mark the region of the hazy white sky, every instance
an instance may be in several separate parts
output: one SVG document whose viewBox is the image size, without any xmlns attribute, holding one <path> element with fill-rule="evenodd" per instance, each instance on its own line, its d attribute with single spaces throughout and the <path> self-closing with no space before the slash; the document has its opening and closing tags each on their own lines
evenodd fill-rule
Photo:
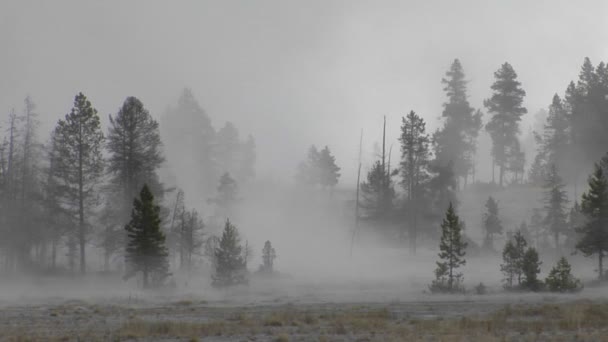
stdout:
<svg viewBox="0 0 608 342">
<path fill-rule="evenodd" d="M 370 162 L 373 142 L 379 140 L 382 116 L 387 115 L 391 136 L 396 139 L 401 116 L 413 109 L 426 118 L 430 129 L 436 129 L 444 98 L 440 80 L 454 58 L 460 58 L 470 81 L 470 102 L 477 108 L 488 95 L 494 72 L 505 60 L 514 66 L 528 95 L 524 103 L 532 114 L 548 104 L 554 92 L 562 93 L 570 79 L 576 78 L 584 57 L 589 56 L 594 63 L 608 59 L 608 2 L 604 1 L 298 1 L 23 1 L 3 0 L 0 5 L 0 112 L 6 114 L 12 107 L 21 108 L 24 96 L 30 94 L 38 105 L 44 125 L 43 137 L 58 118 L 68 112 L 75 94 L 83 90 L 107 122 L 107 114 L 116 112 L 126 96 L 138 96 L 156 117 L 160 117 L 166 106 L 174 101 L 184 86 L 190 87 L 217 126 L 228 120 L 234 121 L 243 134 L 252 133 L 258 142 L 260 176 L 284 173 L 291 177 L 297 162 L 311 143 L 330 146 L 345 171 L 345 181 L 352 182 L 356 161 L 358 137 L 361 128 L 365 130 L 366 163 Z"/>
</svg>

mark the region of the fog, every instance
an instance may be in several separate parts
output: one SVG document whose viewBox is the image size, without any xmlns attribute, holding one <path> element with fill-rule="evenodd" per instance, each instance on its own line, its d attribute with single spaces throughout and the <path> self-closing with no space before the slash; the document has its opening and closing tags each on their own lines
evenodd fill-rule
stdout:
<svg viewBox="0 0 608 342">
<path fill-rule="evenodd" d="M 297 162 L 310 144 L 327 145 L 334 151 L 343 170 L 342 184 L 354 184 L 359 133 L 364 128 L 366 165 L 371 163 L 372 144 L 380 139 L 382 116 L 393 124 L 388 136 L 396 139 L 401 116 L 413 109 L 425 118 L 431 131 L 437 128 L 444 96 L 440 80 L 454 58 L 460 58 L 467 75 L 471 106 L 481 108 L 483 99 L 488 97 L 494 71 L 507 60 L 515 67 L 527 93 L 525 104 L 531 114 L 547 106 L 552 95 L 563 92 L 568 82 L 576 77 L 583 57 L 588 56 L 594 61 L 602 60 L 608 52 L 602 41 L 608 40 L 608 28 L 604 16 L 608 5 L 601 1 L 572 2 L 568 1 L 504 2 L 497 1 L 425 2 L 384 1 L 371 3 L 363 1 L 308 1 L 304 3 L 273 1 L 238 2 L 181 1 L 177 3 L 154 1 L 105 2 L 91 1 L 3 1 L 0 5 L 0 39 L 3 55 L 0 71 L 0 102 L 5 113 L 12 107 L 19 108 L 26 93 L 37 101 L 44 124 L 50 127 L 69 110 L 72 97 L 80 90 L 87 95 L 103 117 L 115 112 L 126 96 L 137 96 L 157 118 L 185 87 L 190 87 L 217 125 L 229 120 L 253 134 L 259 147 L 258 173 L 261 177 L 291 179 Z M 479 162 L 479 176 L 488 179 L 488 163 Z M 525 115 L 524 122 L 532 122 L 531 115 Z"/>
<path fill-rule="evenodd" d="M 549 107 L 554 93 L 563 94 L 570 80 L 577 80 L 585 56 L 595 64 L 608 59 L 608 4 L 604 1 L 318 1 L 6 1 L 0 2 L 0 110 L 4 138 L 10 111 L 22 112 L 24 98 L 29 95 L 37 106 L 39 140 L 45 144 L 58 121 L 71 110 L 75 94 L 83 92 L 99 112 L 104 135 L 110 124 L 108 115 L 115 115 L 128 96 L 136 96 L 160 123 L 166 159 L 158 174 L 166 187 L 184 189 L 187 207 L 198 210 L 205 224 L 205 236 L 220 235 L 225 218 L 209 200 L 216 196 L 215 187 L 202 188 L 194 181 L 202 171 L 173 161 L 195 154 L 196 146 L 184 146 L 180 153 L 168 148 L 180 133 L 163 133 L 163 119 L 187 87 L 217 130 L 232 121 L 244 140 L 250 134 L 255 140 L 255 179 L 239 184 L 238 200 L 230 217 L 253 252 L 247 267 L 253 274 L 259 267 L 265 240 L 270 240 L 276 250 L 276 280 L 253 276 L 247 289 L 222 291 L 211 286 L 212 265 L 201 253 L 197 254 L 194 271 L 187 273 L 177 269 L 177 262 L 172 254 L 173 287 L 161 295 L 200 296 L 213 300 L 278 301 L 380 301 L 430 299 L 429 289 L 437 259 L 439 238 L 428 231 L 440 229 L 441 219 L 426 217 L 418 251 L 415 255 L 399 237 L 404 217 L 392 217 L 389 223 L 365 219 L 355 224 L 355 200 L 360 134 L 363 134 L 361 181 L 379 158 L 385 116 L 387 150 L 392 149 L 393 168 L 398 168 L 401 155 L 399 140 L 402 118 L 412 109 L 425 120 L 430 135 L 443 126 L 442 111 L 447 100 L 442 79 L 456 57 L 461 61 L 466 76 L 468 100 L 472 108 L 482 110 L 483 127 L 491 118 L 482 101 L 491 97 L 495 71 L 505 62 L 511 63 L 526 94 L 523 104 L 529 112 L 522 117 L 518 138 L 526 155 L 526 175 L 537 152 L 531 130 L 541 130 L 545 122 L 535 115 Z M 482 127 L 477 142 L 475 186 L 456 188 L 459 217 L 467 224 L 463 234 L 470 239 L 467 263 L 462 269 L 468 290 L 482 281 L 499 298 L 502 293 L 501 252 L 508 235 L 533 216 L 533 208 L 544 208 L 542 186 L 523 183 L 499 189 L 492 181 L 491 137 Z M 13 301 L 44 298 L 130 298 L 141 286 L 138 280 L 122 281 L 122 255 L 112 259 L 113 273 L 104 278 L 102 251 L 91 234 L 87 278 L 69 278 L 24 272 L 5 280 L 5 290 L 0 290 L 0 300 Z M 295 180 L 298 168 L 313 143 L 320 149 L 327 145 L 341 170 L 338 184 L 330 190 L 304 187 Z M 541 279 L 546 277 L 559 256 L 567 255 L 577 276 L 586 283 L 596 278 L 595 259 L 546 248 L 541 250 Z M 489 195 L 498 199 L 504 234 L 494 240 L 495 252 L 486 256 L 479 250 L 485 235 L 482 220 Z M 594 165 L 587 161 L 573 182 L 567 182 L 568 210 L 586 189 L 584 181 Z M 396 208 L 405 201 L 400 179 L 394 179 Z M 174 206 L 176 191 L 168 191 L 161 204 L 170 212 Z"/>
</svg>

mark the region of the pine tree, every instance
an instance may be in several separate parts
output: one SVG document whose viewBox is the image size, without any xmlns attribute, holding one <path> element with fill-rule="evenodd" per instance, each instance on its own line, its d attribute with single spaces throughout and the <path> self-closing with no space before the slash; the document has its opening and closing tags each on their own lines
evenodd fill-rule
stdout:
<svg viewBox="0 0 608 342">
<path fill-rule="evenodd" d="M 451 162 L 444 166 L 439 165 L 435 160 L 429 164 L 429 169 L 431 176 L 425 190 L 427 198 L 425 201 L 425 208 L 423 208 L 423 214 L 434 224 L 439 224 L 442 219 L 441 213 L 451 204 L 456 208 L 458 207 L 458 199 L 456 195 L 457 181 L 453 171 Z M 432 237 L 436 238 L 439 236 L 439 232 L 428 230 Z"/>
<path fill-rule="evenodd" d="M 503 186 L 504 172 L 508 165 L 508 157 L 509 148 L 511 148 L 516 144 L 519 131 L 519 122 L 523 114 L 527 113 L 526 108 L 522 106 L 523 99 L 526 93 L 521 87 L 521 83 L 517 79 L 517 75 L 512 67 L 509 63 L 504 63 L 499 70 L 494 73 L 496 81 L 491 87 L 494 92 L 490 98 L 484 101 L 484 105 L 493 116 L 487 124 L 486 129 L 490 135 L 493 143 L 492 152 L 493 157 L 496 164 L 499 168 L 499 185 Z"/>
<path fill-rule="evenodd" d="M 110 124 L 107 139 L 107 148 L 109 153 L 108 164 L 108 170 L 112 176 L 111 184 L 122 191 L 121 197 L 125 203 L 130 203 L 144 183 L 148 185 L 158 199 L 164 194 L 157 175 L 157 171 L 161 166 L 164 160 L 158 122 L 153 119 L 140 100 L 134 97 L 128 97 L 115 116 L 109 115 Z"/>
<path fill-rule="evenodd" d="M 504 287 L 507 289 L 513 289 L 514 285 L 515 278 L 518 270 L 518 266 L 517 253 L 513 242 L 510 238 L 506 243 L 503 249 L 502 254 L 503 263 L 500 265 L 501 271 L 505 277 L 503 280 L 505 282 Z"/>
<path fill-rule="evenodd" d="M 554 163 L 550 168 L 545 181 L 545 208 L 546 214 L 544 222 L 548 232 L 553 235 L 556 249 L 559 249 L 559 235 L 567 231 L 567 215 L 566 211 L 567 197 L 562 180 L 557 171 L 557 168 Z"/>
<path fill-rule="evenodd" d="M 439 247 L 440 249 L 439 257 L 441 261 L 437 261 L 437 268 L 435 272 L 436 278 L 430 286 L 431 292 L 459 292 L 464 290 L 462 285 L 463 277 L 462 273 L 458 273 L 457 269 L 466 264 L 464 257 L 466 253 L 467 244 L 462 235 L 463 224 L 459 219 L 455 212 L 453 205 L 450 203 L 444 219 L 441 225 L 442 234 Z"/>
<path fill-rule="evenodd" d="M 556 93 L 553 98 L 552 103 L 549 108 L 549 113 L 544 131 L 543 144 L 542 148 L 545 156 L 547 165 L 555 165 L 560 169 L 564 169 L 567 165 L 569 161 L 566 159 L 568 158 L 570 133 L 570 119 L 568 115 L 561 99 Z"/>
<path fill-rule="evenodd" d="M 575 202 L 569 213 L 568 218 L 568 223 L 567 230 L 565 233 L 567 238 L 565 244 L 567 246 L 575 250 L 577 241 L 580 239 L 580 234 L 576 231 L 585 224 L 586 219 L 584 214 L 583 214 L 581 206 L 577 200 Z"/>
<path fill-rule="evenodd" d="M 505 276 L 505 289 L 511 289 L 515 288 L 515 281 L 517 281 L 517 286 L 521 286 L 522 282 L 522 277 L 524 274 L 523 267 L 525 251 L 526 251 L 527 243 L 521 231 L 517 231 L 506 243 L 502 253 L 503 260 L 503 264 L 501 264 L 501 270 Z"/>
<path fill-rule="evenodd" d="M 225 217 L 231 216 L 234 212 L 234 207 L 239 198 L 237 198 L 238 192 L 238 186 L 236 181 L 232 178 L 230 174 L 226 172 L 222 176 L 219 181 L 219 184 L 217 188 L 217 196 L 213 199 L 209 200 L 218 206 L 219 211 L 219 215 Z"/>
<path fill-rule="evenodd" d="M 419 208 L 422 198 L 425 184 L 428 180 L 429 176 L 428 170 L 429 162 L 429 147 L 430 139 L 426 131 L 424 119 L 417 115 L 413 110 L 408 115 L 402 119 L 401 134 L 400 138 L 401 146 L 401 160 L 400 169 L 402 177 L 402 185 L 407 195 L 407 216 L 409 217 L 410 239 L 410 247 L 414 254 L 416 250 L 417 230 L 417 221 Z"/>
<path fill-rule="evenodd" d="M 599 279 L 603 280 L 604 276 L 603 269 L 603 260 L 604 256 L 608 255 L 608 230 L 607 226 L 608 218 L 608 181 L 600 165 L 596 164 L 595 170 L 588 180 L 589 190 L 582 195 L 582 200 L 581 204 L 582 212 L 586 217 L 586 223 L 577 230 L 582 236 L 575 247 L 587 257 L 598 254 L 598 269 Z"/>
<path fill-rule="evenodd" d="M 386 219 L 393 209 L 393 200 L 395 195 L 392 181 L 390 175 L 384 166 L 383 166 L 381 161 L 376 161 L 371 170 L 368 172 L 366 181 L 361 183 L 362 202 L 360 206 L 366 213 L 367 218 L 372 219 Z"/>
<path fill-rule="evenodd" d="M 169 161 L 176 173 L 181 185 L 187 184 L 197 189 L 202 193 L 209 193 L 215 188 L 217 180 L 224 171 L 220 169 L 215 158 L 214 150 L 216 142 L 216 132 L 209 117 L 197 101 L 190 89 L 184 89 L 179 98 L 176 105 L 168 109 L 161 121 L 161 129 Z M 190 172 L 195 169 L 198 172 Z"/>
<path fill-rule="evenodd" d="M 580 290 L 582 286 L 581 282 L 572 275 L 571 270 L 571 266 L 565 257 L 561 257 L 557 264 L 551 270 L 545 282 L 549 290 L 553 292 L 572 292 Z"/>
<path fill-rule="evenodd" d="M 467 84 L 462 66 L 459 60 L 455 59 L 452 64 L 449 71 L 446 72 L 446 78 L 442 79 L 444 86 L 444 90 L 448 98 L 447 102 L 443 104 L 444 109 L 442 114 L 445 119 L 443 128 L 437 131 L 434 136 L 435 148 L 437 161 L 442 165 L 446 165 L 451 160 L 454 164 L 454 171 L 456 176 L 464 179 L 465 183 L 474 166 L 474 162 L 473 158 L 476 148 L 476 141 L 481 125 L 481 112 L 475 112 L 467 100 Z"/>
<path fill-rule="evenodd" d="M 521 268 L 523 276 L 523 280 L 521 284 L 523 288 L 533 291 L 538 291 L 542 284 L 538 279 L 538 275 L 540 272 L 540 265 L 543 263 L 539 261 L 538 253 L 535 248 L 529 247 L 526 251 L 523 256 L 522 264 Z"/>
<path fill-rule="evenodd" d="M 193 210 L 181 212 L 178 227 L 179 233 L 180 268 L 188 270 L 191 270 L 193 263 L 193 256 L 197 254 L 203 244 L 203 230 L 206 226 L 196 210 L 192 209 Z"/>
<path fill-rule="evenodd" d="M 148 186 L 144 185 L 141 190 L 139 197 L 134 199 L 130 222 L 125 227 L 127 234 L 127 241 L 125 259 L 130 271 L 125 275 L 125 279 L 132 277 L 138 272 L 142 272 L 143 278 L 143 287 L 148 289 L 149 285 L 155 286 L 162 285 L 162 283 L 169 274 L 168 252 L 165 243 L 165 236 L 161 229 L 160 207 L 155 204 L 154 197 Z"/>
<path fill-rule="evenodd" d="M 517 263 L 517 269 L 516 274 L 518 285 L 522 285 L 522 276 L 524 275 L 523 264 L 525 261 L 525 254 L 528 244 L 521 231 L 517 231 L 513 236 L 514 245 L 515 249 L 515 259 Z"/>
<path fill-rule="evenodd" d="M 314 144 L 309 148 L 307 156 L 307 160 L 300 163 L 297 170 L 296 179 L 299 183 L 304 184 L 310 186 L 315 186 L 320 184 L 320 171 L 319 164 L 320 154 L 318 150 Z"/>
<path fill-rule="evenodd" d="M 272 274 L 274 269 L 274 261 L 276 258 L 276 253 L 270 241 L 266 241 L 264 245 L 264 247 L 262 251 L 262 257 L 263 263 L 260 267 L 260 271 L 264 273 Z"/>
<path fill-rule="evenodd" d="M 100 120 L 96 110 L 92 106 L 90 101 L 80 92 L 75 98 L 73 107 L 70 113 L 66 115 L 64 120 L 59 120 L 55 129 L 54 142 L 57 155 L 55 173 L 61 185 L 62 192 L 61 196 L 63 201 L 68 204 L 70 210 L 74 211 L 78 221 L 78 238 L 80 261 L 80 272 L 84 273 L 86 269 L 85 247 L 87 235 L 87 220 L 86 213 L 96 199 L 98 184 L 104 168 L 104 163 L 102 155 L 102 146 L 104 138 L 100 125 Z"/>
<path fill-rule="evenodd" d="M 129 216 L 129 208 L 132 201 L 138 194 L 143 184 L 147 184 L 158 201 L 162 201 L 164 190 L 157 173 L 164 160 L 158 122 L 154 120 L 140 100 L 134 97 L 127 97 L 115 116 L 109 115 L 109 126 L 106 140 L 108 153 L 107 168 L 110 178 L 103 192 L 105 197 L 103 212 L 101 219 L 104 228 L 101 234 L 102 245 L 105 252 L 105 269 L 109 269 L 109 260 L 112 255 L 119 251 L 119 246 L 124 244 L 124 230 L 121 229 L 124 222 Z"/>
<path fill-rule="evenodd" d="M 499 210 L 497 201 L 495 201 L 493 197 L 490 196 L 487 201 L 485 205 L 487 212 L 484 214 L 483 223 L 486 232 L 486 236 L 484 241 L 484 245 L 487 250 L 493 250 L 493 236 L 496 234 L 502 234 L 503 229 L 502 224 L 499 218 Z"/>
<path fill-rule="evenodd" d="M 247 284 L 247 276 L 246 261 L 243 255 L 243 248 L 240 244 L 240 239 L 238 231 L 235 226 L 231 224 L 227 219 L 225 226 L 219 245 L 215 250 L 216 267 L 212 285 L 220 287 L 242 284 Z"/>
<path fill-rule="evenodd" d="M 335 157 L 331 153 L 328 147 L 326 145 L 325 148 L 320 151 L 318 160 L 319 176 L 319 180 L 320 184 L 323 189 L 330 188 L 333 192 L 333 188 L 334 188 L 338 182 L 340 175 L 340 167 L 337 166 L 335 162 Z"/>
</svg>

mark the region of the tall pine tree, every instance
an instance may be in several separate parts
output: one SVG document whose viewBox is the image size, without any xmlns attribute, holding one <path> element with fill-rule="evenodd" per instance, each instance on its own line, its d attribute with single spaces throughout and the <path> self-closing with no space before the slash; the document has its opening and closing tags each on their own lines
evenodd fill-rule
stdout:
<svg viewBox="0 0 608 342">
<path fill-rule="evenodd" d="M 434 141 L 437 161 L 442 165 L 447 165 L 448 162 L 453 162 L 454 171 L 456 176 L 464 179 L 465 184 L 474 167 L 474 156 L 476 148 L 476 141 L 481 125 L 481 112 L 474 110 L 470 105 L 467 99 L 467 83 L 463 69 L 459 60 L 455 59 L 450 68 L 446 73 L 446 77 L 442 81 L 448 100 L 444 105 L 444 110 L 442 115 L 445 119 L 443 127 L 434 134 Z"/>
<path fill-rule="evenodd" d="M 608 255 L 608 182 L 604 170 L 596 163 L 594 172 L 589 178 L 588 182 L 589 190 L 582 195 L 581 209 L 587 220 L 578 230 L 582 236 L 575 247 L 587 257 L 598 254 L 598 272 L 600 281 L 604 278 L 603 267 L 603 260 L 604 256 Z"/>
<path fill-rule="evenodd" d="M 486 125 L 486 129 L 491 136 L 493 144 L 492 153 L 494 161 L 499 168 L 499 185 L 503 186 L 504 175 L 508 165 L 510 151 L 517 151 L 514 147 L 518 142 L 519 126 L 519 122 L 523 114 L 527 113 L 527 109 L 522 106 L 523 100 L 526 93 L 521 87 L 521 83 L 517 80 L 517 75 L 512 66 L 508 63 L 504 63 L 499 70 L 494 73 L 495 81 L 491 88 L 493 92 L 492 96 L 484 101 L 484 105 L 492 116 L 490 120 Z"/>
<path fill-rule="evenodd" d="M 143 278 L 143 287 L 147 289 L 150 285 L 155 286 L 161 285 L 169 274 L 168 252 L 165 243 L 165 236 L 161 229 L 160 207 L 155 204 L 154 197 L 148 186 L 144 185 L 140 193 L 139 198 L 134 199 L 130 222 L 125 227 L 127 234 L 127 240 L 125 260 L 129 268 L 127 273 L 125 279 L 129 278 L 141 271 Z"/>
<path fill-rule="evenodd" d="M 400 138 L 401 146 L 401 158 L 400 171 L 402 178 L 402 185 L 406 193 L 406 213 L 409 218 L 409 232 L 410 248 L 414 254 L 416 250 L 418 227 L 418 212 L 422 204 L 424 187 L 429 177 L 429 159 L 430 155 L 429 148 L 430 139 L 426 131 L 424 119 L 417 115 L 413 110 L 408 115 L 402 118 L 401 134 Z"/>
<path fill-rule="evenodd" d="M 102 149 L 104 138 L 101 128 L 98 114 L 84 94 L 80 93 L 75 98 L 73 107 L 63 120 L 59 120 L 55 129 L 53 145 L 57 156 L 56 161 L 57 165 L 54 169 L 55 175 L 61 184 L 61 195 L 63 202 L 67 204 L 77 219 L 79 252 L 80 258 L 80 272 L 85 274 L 86 266 L 85 248 L 88 234 L 87 230 L 88 224 L 86 215 L 88 210 L 96 202 L 99 181 L 104 169 L 104 162 L 102 154 Z"/>
<path fill-rule="evenodd" d="M 247 279 L 246 258 L 244 254 L 243 246 L 241 246 L 239 234 L 237 228 L 227 220 L 219 243 L 214 252 L 216 264 L 215 273 L 213 277 L 213 285 L 220 287 L 242 284 L 247 284 Z"/>
</svg>

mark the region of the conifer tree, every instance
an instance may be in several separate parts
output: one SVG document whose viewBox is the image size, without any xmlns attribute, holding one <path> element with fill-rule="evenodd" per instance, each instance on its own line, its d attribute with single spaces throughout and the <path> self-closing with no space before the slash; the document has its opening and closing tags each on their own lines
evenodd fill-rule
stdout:
<svg viewBox="0 0 608 342">
<path fill-rule="evenodd" d="M 222 176 L 219 181 L 219 184 L 217 188 L 217 196 L 213 199 L 209 200 L 217 205 L 219 210 L 219 214 L 224 217 L 231 216 L 234 212 L 234 207 L 238 199 L 237 197 L 238 193 L 238 187 L 237 183 L 230 174 L 226 172 Z"/>
<path fill-rule="evenodd" d="M 328 147 L 327 146 L 319 152 L 318 165 L 319 180 L 320 184 L 323 189 L 330 188 L 333 192 L 333 189 L 338 182 L 340 175 L 340 167 L 337 166 L 335 162 L 335 157 L 331 153 Z"/>
<path fill-rule="evenodd" d="M 220 170 L 214 154 L 216 138 L 216 132 L 209 117 L 198 102 L 190 89 L 184 89 L 179 98 L 176 105 L 171 107 L 162 118 L 160 126 L 165 144 L 169 161 L 182 183 L 192 186 L 202 193 L 209 193 L 215 189 L 217 180 L 225 170 Z"/>
<path fill-rule="evenodd" d="M 462 235 L 463 224 L 455 212 L 453 205 L 450 203 L 444 219 L 441 225 L 442 234 L 439 247 L 440 251 L 439 255 L 440 261 L 437 262 L 437 268 L 435 272 L 436 278 L 432 283 L 430 287 L 432 292 L 459 292 L 463 290 L 463 275 L 456 270 L 467 263 L 464 257 L 466 253 L 467 244 Z"/>
<path fill-rule="evenodd" d="M 100 125 L 100 120 L 96 110 L 92 107 L 91 102 L 80 92 L 75 98 L 72 110 L 63 120 L 59 120 L 55 129 L 54 142 L 57 155 L 57 166 L 54 170 L 55 174 L 61 184 L 63 202 L 67 204 L 77 219 L 79 252 L 80 258 L 80 272 L 84 274 L 86 267 L 85 246 L 88 233 L 87 228 L 88 224 L 86 214 L 91 205 L 95 203 L 99 181 L 104 169 L 104 163 L 102 155 L 102 146 L 104 138 Z"/>
<path fill-rule="evenodd" d="M 140 272 L 143 274 L 143 287 L 147 289 L 150 285 L 155 286 L 161 285 L 165 278 L 170 275 L 168 271 L 169 266 L 168 259 L 168 252 L 165 243 L 165 236 L 161 229 L 160 207 L 155 204 L 154 197 L 148 186 L 144 185 L 141 190 L 139 197 L 134 199 L 133 204 L 133 208 L 130 221 L 125 227 L 127 234 L 127 240 L 125 260 L 129 268 L 128 272 L 125 276 L 125 280 Z"/>
<path fill-rule="evenodd" d="M 418 226 L 418 212 L 421 205 L 425 184 L 428 180 L 429 176 L 428 170 L 429 162 L 429 147 L 430 139 L 426 131 L 424 119 L 417 115 L 413 110 L 408 115 L 402 119 L 401 134 L 400 138 L 401 146 L 401 162 L 400 169 L 402 177 L 402 185 L 406 193 L 407 205 L 408 209 L 406 214 L 409 218 L 410 237 L 410 247 L 415 254 Z"/>
<path fill-rule="evenodd" d="M 582 285 L 580 281 L 573 276 L 571 272 L 571 266 L 565 257 L 561 257 L 555 266 L 551 270 L 545 282 L 549 290 L 553 292 L 573 292 L 581 289 Z"/>
<path fill-rule="evenodd" d="M 114 187 L 121 190 L 121 197 L 126 203 L 130 203 L 144 184 L 148 185 L 158 199 L 163 195 L 162 187 L 158 179 L 157 172 L 164 160 L 158 122 L 154 120 L 140 100 L 134 97 L 128 97 L 115 116 L 109 115 L 110 124 L 107 137 L 107 148 L 109 153 L 108 164 L 108 170 L 112 176 L 111 182 Z"/>
<path fill-rule="evenodd" d="M 523 114 L 527 113 L 526 108 L 522 106 L 523 99 L 526 93 L 521 87 L 521 83 L 517 79 L 517 75 L 512 67 L 509 63 L 504 63 L 499 70 L 494 73 L 496 81 L 491 87 L 493 91 L 492 96 L 484 101 L 484 105 L 492 115 L 491 120 L 486 124 L 486 129 L 491 136 L 493 145 L 492 150 L 492 154 L 495 162 L 499 169 L 499 185 L 503 186 L 504 174 L 508 165 L 509 155 L 508 153 L 510 148 L 513 150 L 514 145 L 518 143 L 519 123 Z"/>
<path fill-rule="evenodd" d="M 179 246 L 180 268 L 188 270 L 191 270 L 193 263 L 193 256 L 196 255 L 203 244 L 203 230 L 206 226 L 196 210 L 193 209 L 189 211 L 183 211 L 180 216 L 178 225 L 179 233 Z"/>
<path fill-rule="evenodd" d="M 521 286 L 522 281 L 524 257 L 527 245 L 527 243 L 521 231 L 517 231 L 512 238 L 508 239 L 502 252 L 503 262 L 501 265 L 501 270 L 505 276 L 504 280 L 506 289 L 512 289 L 517 286 L 514 285 Z"/>
<path fill-rule="evenodd" d="M 502 224 L 499 218 L 499 210 L 497 201 L 495 201 L 493 197 L 490 196 L 487 201 L 485 205 L 487 211 L 484 215 L 483 220 L 483 225 L 486 232 L 486 236 L 484 242 L 485 248 L 489 250 L 493 250 L 493 236 L 496 234 L 502 234 L 503 229 Z"/>
<path fill-rule="evenodd" d="M 575 202 L 569 213 L 568 218 L 568 225 L 567 230 L 565 233 L 567 237 L 566 243 L 564 244 L 570 248 L 575 249 L 576 243 L 580 240 L 580 235 L 577 231 L 585 224 L 586 220 L 585 215 L 583 214 L 581 206 L 577 200 Z"/>
<path fill-rule="evenodd" d="M 260 267 L 260 271 L 264 273 L 273 273 L 274 267 L 274 261 L 276 258 L 276 253 L 270 241 L 266 241 L 264 245 L 264 247 L 262 251 L 262 257 L 263 263 Z"/>
<path fill-rule="evenodd" d="M 456 177 L 462 177 L 466 183 L 468 177 L 474 166 L 474 162 L 473 158 L 476 147 L 476 141 L 481 125 L 481 112 L 475 112 L 467 100 L 467 83 L 463 69 L 459 60 L 455 59 L 450 68 L 446 73 L 446 77 L 442 81 L 448 100 L 444 105 L 444 110 L 442 115 L 445 119 L 443 127 L 435 133 L 434 138 L 435 148 L 437 161 L 442 165 L 446 165 L 452 160 Z"/>
<path fill-rule="evenodd" d="M 543 146 L 542 146 L 547 165 L 555 165 L 559 169 L 564 169 L 567 165 L 568 159 L 570 132 L 570 120 L 560 97 L 556 93 L 553 98 L 552 103 L 549 108 L 549 114 L 547 118 L 547 122 L 544 129 Z"/>
<path fill-rule="evenodd" d="M 393 206 L 393 200 L 395 195 L 392 181 L 389 173 L 380 161 L 376 161 L 367 175 L 367 179 L 361 183 L 362 204 L 360 204 L 361 208 L 365 210 L 367 217 L 371 219 L 380 219 L 385 218 L 391 213 Z"/>
<path fill-rule="evenodd" d="M 311 186 L 314 186 L 320 183 L 319 162 L 320 154 L 318 150 L 315 145 L 311 145 L 308 151 L 307 159 L 299 164 L 296 176 L 296 179 L 299 183 Z"/>
<path fill-rule="evenodd" d="M 503 280 L 505 284 L 503 285 L 507 289 L 513 289 L 514 285 L 515 278 L 518 270 L 518 262 L 514 243 L 510 238 L 506 243 L 503 249 L 502 254 L 503 263 L 500 265 L 501 271 L 505 277 Z"/>
<path fill-rule="evenodd" d="M 227 219 L 219 244 L 215 250 L 216 269 L 213 278 L 213 285 L 220 287 L 242 284 L 247 283 L 247 278 L 246 261 L 243 252 L 243 248 L 240 244 L 240 239 L 238 231 L 235 226 L 231 224 Z"/>
<path fill-rule="evenodd" d="M 521 283 L 522 286 L 527 289 L 533 291 L 538 291 L 543 283 L 538 279 L 538 275 L 540 272 L 540 265 L 543 263 L 539 261 L 538 253 L 535 248 L 529 247 L 526 251 L 523 256 L 521 269 L 523 276 L 523 280 Z"/>
<path fill-rule="evenodd" d="M 106 141 L 106 147 L 108 152 L 107 169 L 110 179 L 104 190 L 105 201 L 101 220 L 104 227 L 100 234 L 105 254 L 105 267 L 109 268 L 109 257 L 118 251 L 118 247 L 124 244 L 124 232 L 122 226 L 129 216 L 129 209 L 133 200 L 138 194 L 144 183 L 147 185 L 160 203 L 164 195 L 164 190 L 157 173 L 164 160 L 158 122 L 154 120 L 140 100 L 134 97 L 127 97 L 115 116 L 109 115 L 109 126 Z"/>
<path fill-rule="evenodd" d="M 582 195 L 582 200 L 581 204 L 582 212 L 586 217 L 586 223 L 577 230 L 582 236 L 575 247 L 587 257 L 598 254 L 598 271 L 599 279 L 603 280 L 604 276 L 603 269 L 603 260 L 604 256 L 608 255 L 608 181 L 601 166 L 596 163 L 594 172 L 589 178 L 588 182 L 589 190 Z"/>
<path fill-rule="evenodd" d="M 545 181 L 545 210 L 546 214 L 544 223 L 548 233 L 552 234 L 554 238 L 555 248 L 559 250 L 559 235 L 567 231 L 567 215 L 566 211 L 567 197 L 562 180 L 557 171 L 557 168 L 554 163 L 550 168 Z"/>
</svg>

